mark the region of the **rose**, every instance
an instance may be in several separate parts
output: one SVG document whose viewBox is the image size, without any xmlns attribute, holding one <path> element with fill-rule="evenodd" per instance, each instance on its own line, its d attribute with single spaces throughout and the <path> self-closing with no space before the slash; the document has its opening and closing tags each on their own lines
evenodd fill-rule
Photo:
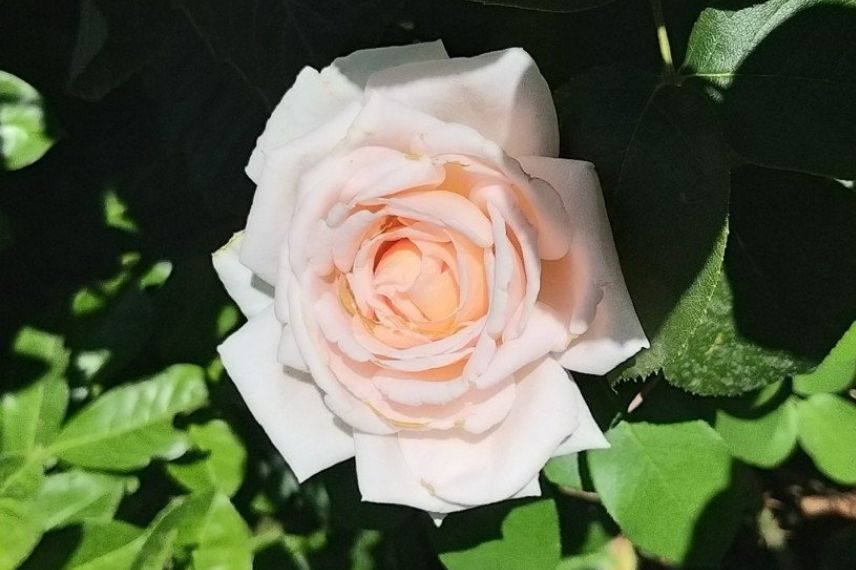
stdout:
<svg viewBox="0 0 856 570">
<path fill-rule="evenodd" d="M 551 456 L 608 445 L 566 369 L 601 375 L 647 345 L 623 281 L 595 171 L 590 163 L 557 158 L 557 121 L 548 86 L 528 54 L 516 48 L 471 58 L 448 59 L 440 42 L 357 52 L 319 72 L 306 67 L 272 114 L 246 169 L 258 186 L 245 230 L 214 255 L 214 265 L 227 289 L 250 320 L 219 347 L 224 364 L 250 408 L 300 480 L 354 455 L 363 500 L 411 505 L 439 515 L 512 497 L 538 495 L 538 472 Z"/>
</svg>

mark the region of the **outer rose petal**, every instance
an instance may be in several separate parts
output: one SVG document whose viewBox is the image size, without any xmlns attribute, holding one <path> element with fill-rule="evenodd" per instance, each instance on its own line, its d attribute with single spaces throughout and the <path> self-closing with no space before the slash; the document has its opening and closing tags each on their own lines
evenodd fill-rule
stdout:
<svg viewBox="0 0 856 570">
<path fill-rule="evenodd" d="M 525 489 L 531 492 L 531 482 L 557 448 L 577 428 L 577 414 L 583 404 L 573 386 L 573 382 L 555 360 L 546 358 L 519 374 L 516 401 L 509 415 L 494 429 L 478 436 L 460 431 L 438 432 L 401 432 L 396 436 L 374 436 L 375 442 L 371 455 L 364 457 L 363 434 L 356 434 L 358 479 L 365 494 L 364 485 L 372 484 L 372 493 L 365 499 L 380 502 L 400 502 L 435 512 L 450 512 L 448 505 L 476 506 L 511 498 Z"/>
<path fill-rule="evenodd" d="M 377 92 L 442 120 L 468 125 L 499 144 L 512 156 L 532 155 L 556 156 L 558 152 L 558 122 L 549 87 L 531 57 L 523 49 L 514 48 L 473 57 L 413 63 L 381 71 L 372 76 L 368 82 L 367 93 Z"/>
<path fill-rule="evenodd" d="M 592 164 L 580 161 L 535 157 L 523 157 L 520 162 L 529 174 L 546 180 L 559 192 L 571 218 L 574 229 L 570 255 L 574 256 L 574 268 L 576 275 L 587 273 L 587 279 L 575 279 L 573 287 L 602 288 L 603 296 L 596 308 L 593 320 L 587 330 L 572 342 L 566 351 L 559 356 L 559 362 L 565 367 L 576 371 L 593 374 L 604 374 L 649 344 L 640 324 L 624 281 L 614 244 L 598 179 Z M 573 291 L 574 298 L 590 303 L 597 301 L 599 295 Z M 591 313 L 591 307 L 574 307 L 574 315 Z"/>
<path fill-rule="evenodd" d="M 304 68 L 298 75 L 292 87 L 288 90 L 270 116 L 253 152 L 246 169 L 251 179 L 258 183 L 266 154 L 315 129 L 333 117 L 350 103 L 360 101 L 367 79 L 374 73 L 383 69 L 413 62 L 448 58 L 441 41 L 436 41 L 410 45 L 361 50 L 335 60 L 332 64 L 319 72 L 309 67 Z"/>
<path fill-rule="evenodd" d="M 288 231 L 296 200 L 296 185 L 303 172 L 328 153 L 341 140 L 359 109 L 359 105 L 352 104 L 317 129 L 293 141 L 266 157 L 264 169 L 256 190 L 248 218 L 240 258 L 241 262 L 269 283 L 277 283 L 277 278 L 281 248 L 285 246 Z"/>
<path fill-rule="evenodd" d="M 592 449 L 604 449 L 610 447 L 609 444 L 599 426 L 595 421 L 577 385 L 574 381 L 573 388 L 577 395 L 578 400 L 580 404 L 577 417 L 579 424 L 572 434 L 559 446 L 553 454 L 553 456 L 557 456 Z"/>
<path fill-rule="evenodd" d="M 270 305 L 273 300 L 274 294 L 274 288 L 253 274 L 251 270 L 242 264 L 239 260 L 239 253 L 243 238 L 243 232 L 238 232 L 222 247 L 212 254 L 212 263 L 217 274 L 229 295 L 236 303 L 243 314 L 249 318 L 259 313 Z"/>
<path fill-rule="evenodd" d="M 324 406 L 321 393 L 308 377 L 301 377 L 297 372 L 288 372 L 277 360 L 277 345 L 282 326 L 276 318 L 271 307 L 253 317 L 240 329 L 229 337 L 218 349 L 225 367 L 251 411 L 295 473 L 299 481 L 354 455 L 354 443 L 350 431 Z"/>
</svg>

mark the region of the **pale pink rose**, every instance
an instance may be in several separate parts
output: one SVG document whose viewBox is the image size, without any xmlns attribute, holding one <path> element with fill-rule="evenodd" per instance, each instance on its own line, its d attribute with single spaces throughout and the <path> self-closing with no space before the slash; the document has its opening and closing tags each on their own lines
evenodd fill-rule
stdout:
<svg viewBox="0 0 856 570">
<path fill-rule="evenodd" d="M 319 72 L 306 67 L 271 116 L 246 169 L 258 186 L 245 230 L 214 255 L 214 265 L 229 292 L 250 320 L 219 347 L 225 366 L 251 410 L 300 480 L 354 455 L 360 491 L 365 501 L 406 504 L 440 515 L 508 498 L 539 495 L 538 473 L 549 457 L 608 445 L 566 369 L 601 375 L 648 344 L 634 311 L 619 266 L 595 170 L 590 163 L 558 158 L 557 120 L 548 85 L 527 53 L 517 48 L 469 58 L 448 58 L 440 42 L 357 52 Z"/>
</svg>

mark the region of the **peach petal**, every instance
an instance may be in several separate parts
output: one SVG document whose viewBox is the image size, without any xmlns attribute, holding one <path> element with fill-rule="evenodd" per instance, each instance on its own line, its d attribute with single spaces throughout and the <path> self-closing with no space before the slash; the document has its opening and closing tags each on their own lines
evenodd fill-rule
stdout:
<svg viewBox="0 0 856 570">
<path fill-rule="evenodd" d="M 475 385 L 482 388 L 490 386 L 512 375 L 520 369 L 549 353 L 567 347 L 568 336 L 562 320 L 549 306 L 536 302 L 527 325 L 522 334 L 514 339 L 499 345 L 486 370 L 474 380 Z"/>
<path fill-rule="evenodd" d="M 376 200 L 378 204 L 386 205 L 386 209 L 390 214 L 412 219 L 425 221 L 443 228 L 450 228 L 460 233 L 481 247 L 493 246 L 490 223 L 481 211 L 473 203 L 457 194 L 450 192 L 436 190 L 428 192 L 414 192 Z"/>
<path fill-rule="evenodd" d="M 546 180 L 559 190 L 575 227 L 572 249 L 575 270 L 581 276 L 573 281 L 575 303 L 573 318 L 576 327 L 582 324 L 591 315 L 591 303 L 597 303 L 593 319 L 587 330 L 575 339 L 558 357 L 562 365 L 573 370 L 594 374 L 604 374 L 649 344 L 639 322 L 623 278 L 597 176 L 592 164 L 580 161 L 526 157 L 523 161 L 530 172 Z M 602 300 L 593 290 L 593 286 L 602 289 Z"/>
</svg>

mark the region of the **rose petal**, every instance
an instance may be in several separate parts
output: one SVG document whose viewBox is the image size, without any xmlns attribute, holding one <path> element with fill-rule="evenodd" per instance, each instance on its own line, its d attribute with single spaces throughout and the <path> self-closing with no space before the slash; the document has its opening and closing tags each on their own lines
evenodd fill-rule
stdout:
<svg viewBox="0 0 856 570">
<path fill-rule="evenodd" d="M 575 429 L 580 401 L 567 374 L 554 359 L 546 358 L 519 373 L 516 400 L 510 413 L 496 428 L 478 436 L 452 430 L 444 433 L 430 432 L 400 432 L 397 437 L 404 459 L 416 481 L 433 495 L 447 502 L 468 505 L 481 505 L 512 497 L 530 483 L 556 449 Z M 391 459 L 374 457 L 386 465 Z"/>
<path fill-rule="evenodd" d="M 433 495 L 413 475 L 403 458 L 397 439 L 393 436 L 383 436 L 356 432 L 354 437 L 358 486 L 363 500 L 378 503 L 390 503 L 410 506 L 435 513 L 449 513 L 465 509 L 466 507 L 445 501 Z"/>
<path fill-rule="evenodd" d="M 530 56 L 523 49 L 514 48 L 473 57 L 413 63 L 387 69 L 374 74 L 369 80 L 366 90 L 368 94 L 379 93 L 445 121 L 461 123 L 472 127 L 488 138 L 498 143 L 512 155 L 532 155 L 555 156 L 558 152 L 558 133 L 556 113 L 548 85 Z"/>
<path fill-rule="evenodd" d="M 266 157 L 265 166 L 260 177 L 248 218 L 240 258 L 241 262 L 269 283 L 276 283 L 281 251 L 287 245 L 286 241 L 295 204 L 297 200 L 296 191 L 298 180 L 306 169 L 327 154 L 341 140 L 359 109 L 359 105 L 354 104 L 344 109 L 332 119 L 307 134 L 292 141 Z"/>
<path fill-rule="evenodd" d="M 314 130 L 333 117 L 350 103 L 360 101 L 368 78 L 374 73 L 387 68 L 413 62 L 448 58 L 441 41 L 436 41 L 410 45 L 361 50 L 335 60 L 320 72 L 308 67 L 301 70 L 291 88 L 287 91 L 270 116 L 247 165 L 247 172 L 252 180 L 259 182 L 265 155 Z"/>
<path fill-rule="evenodd" d="M 385 205 L 385 211 L 392 215 L 428 222 L 437 226 L 454 230 L 481 247 L 490 247 L 493 243 L 490 223 L 481 210 L 470 201 L 458 194 L 446 191 L 434 190 L 436 191 L 416 192 L 376 200 L 377 203 Z"/>
<path fill-rule="evenodd" d="M 277 355 L 277 360 L 283 365 L 301 372 L 308 374 L 309 370 L 299 351 L 292 327 L 285 325 L 282 328 L 282 332 L 279 343 Z"/>
<path fill-rule="evenodd" d="M 354 455 L 354 444 L 350 430 L 343 426 L 324 405 L 320 391 L 308 378 L 303 378 L 295 372 L 286 371 L 277 360 L 277 344 L 282 325 L 274 316 L 273 307 L 253 317 L 240 329 L 229 337 L 218 349 L 225 367 L 254 416 L 301 481 L 322 470 Z"/>
<path fill-rule="evenodd" d="M 311 318 L 311 309 L 303 304 L 303 296 L 301 289 L 307 288 L 307 284 L 294 281 L 288 289 L 290 321 L 298 348 L 316 383 L 325 394 L 324 400 L 328 407 L 343 421 L 351 426 L 364 432 L 385 434 L 392 433 L 398 430 L 381 419 L 365 404 L 350 394 L 340 383 L 330 369 L 330 353 L 325 347 L 325 343 L 316 323 Z"/>
<path fill-rule="evenodd" d="M 525 157 L 520 160 L 527 171 L 547 181 L 559 191 L 574 226 L 574 235 L 571 247 L 574 258 L 574 270 L 588 276 L 587 281 L 575 280 L 573 287 L 601 287 L 604 297 L 599 302 L 588 330 L 571 343 L 567 350 L 559 356 L 559 360 L 566 368 L 590 374 L 604 374 L 649 344 L 634 309 L 623 278 L 599 184 L 593 165 L 586 162 L 538 157 Z M 597 301 L 598 295 L 575 290 L 567 292 L 582 303 L 574 308 L 575 321 L 577 315 L 591 314 L 591 307 L 582 305 Z"/>
<path fill-rule="evenodd" d="M 217 274 L 229 295 L 235 302 L 243 314 L 249 318 L 259 313 L 272 303 L 274 295 L 273 287 L 259 278 L 247 267 L 239 261 L 239 253 L 243 239 L 243 232 L 238 232 L 222 247 L 212 254 L 212 263 Z"/>
<path fill-rule="evenodd" d="M 540 302 L 536 302 L 524 331 L 517 337 L 499 345 L 485 371 L 474 380 L 475 385 L 484 388 L 499 382 L 513 374 L 523 367 L 547 354 L 567 345 L 567 334 L 562 320 L 550 307 Z"/>
<path fill-rule="evenodd" d="M 510 182 L 521 199 L 519 205 L 529 219 L 540 230 L 539 251 L 541 259 L 558 259 L 567 253 L 570 238 L 567 215 L 562 206 L 561 198 L 551 186 L 539 180 L 530 178 L 517 161 L 509 157 L 497 143 L 487 139 L 471 127 L 462 124 L 445 122 L 376 92 L 368 93 L 365 104 L 349 130 L 346 146 L 351 149 L 369 145 L 390 147 L 415 156 L 427 155 L 437 162 L 461 166 L 466 170 L 472 170 L 472 177 L 485 177 L 490 180 L 498 176 Z M 451 186 L 461 186 L 451 181 Z"/>
<path fill-rule="evenodd" d="M 577 415 L 578 425 L 571 435 L 559 445 L 552 456 L 557 456 L 586 450 L 610 448 L 609 444 L 600 428 L 594 419 L 582 395 L 576 382 L 572 382 L 572 386 L 579 404 Z"/>
</svg>

